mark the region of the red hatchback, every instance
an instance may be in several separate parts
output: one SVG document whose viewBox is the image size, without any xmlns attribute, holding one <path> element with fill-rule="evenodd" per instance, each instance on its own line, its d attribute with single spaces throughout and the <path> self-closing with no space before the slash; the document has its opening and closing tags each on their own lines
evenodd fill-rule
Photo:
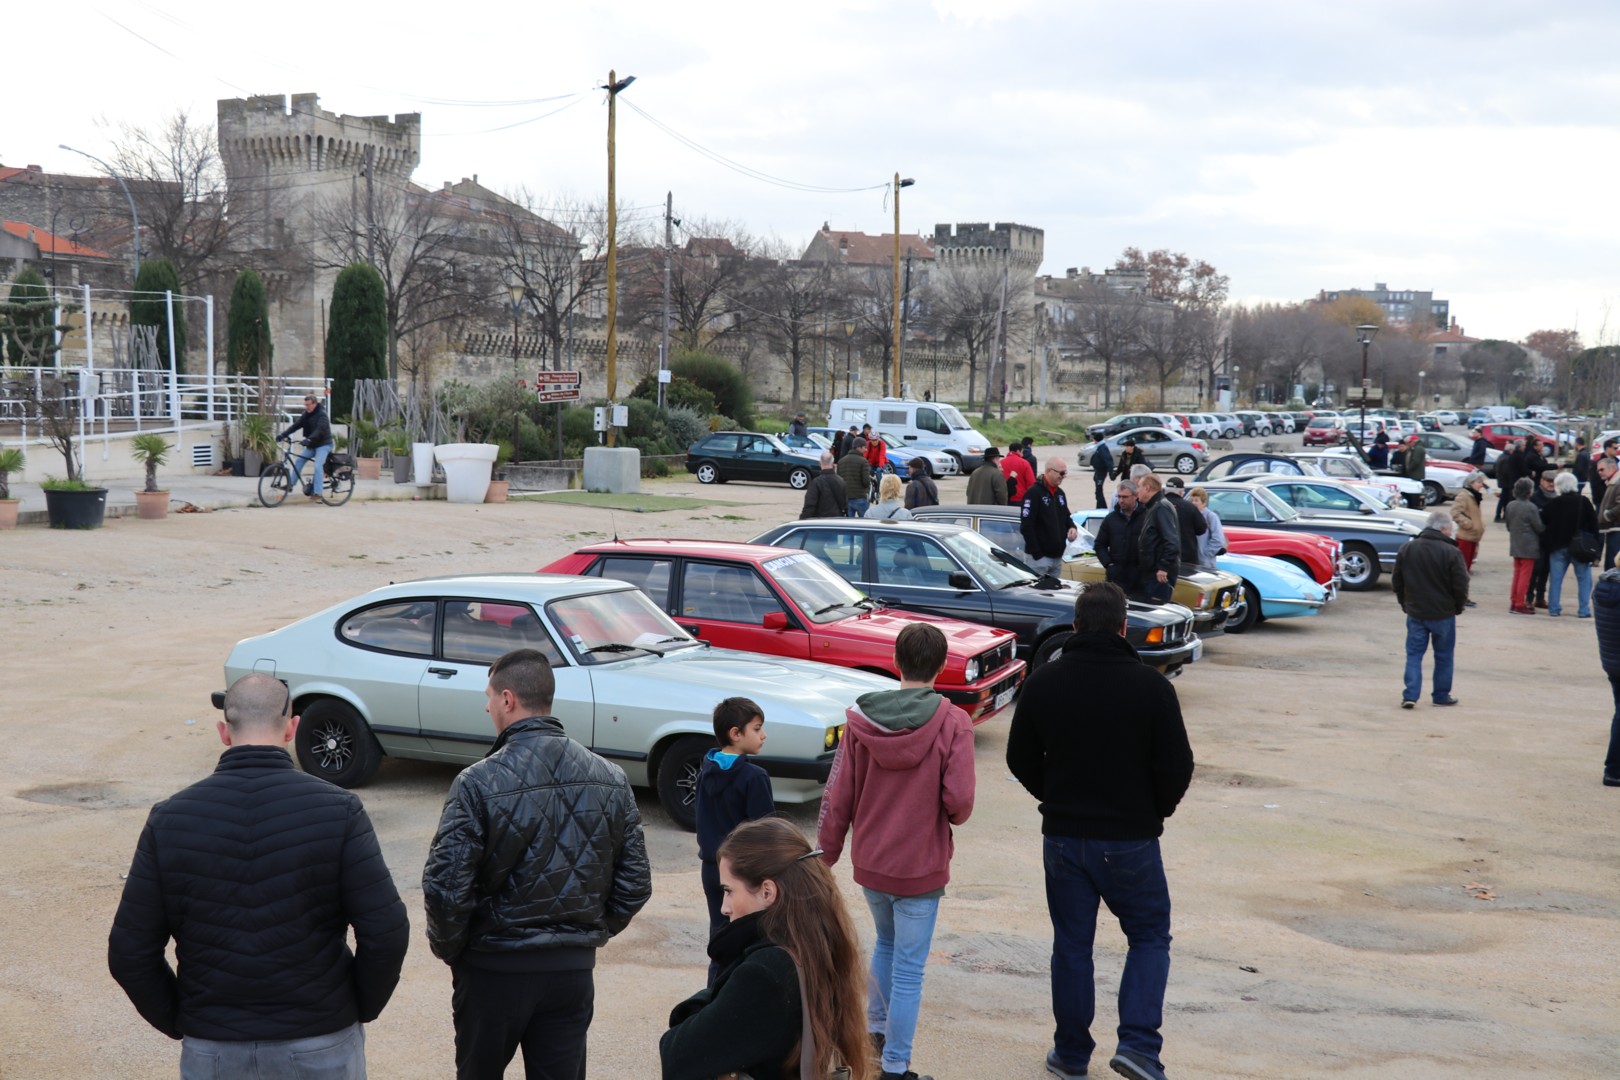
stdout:
<svg viewBox="0 0 1620 1080">
<path fill-rule="evenodd" d="M 936 689 L 980 723 L 1010 703 L 1024 676 L 1026 663 L 1016 657 L 1015 633 L 964 621 L 890 610 L 869 599 L 808 552 L 734 542 L 645 539 L 604 543 L 587 547 L 542 568 L 541 572 L 610 577 L 638 586 L 688 632 L 718 647 L 817 661 L 899 677 L 893 658 L 895 638 L 906 625 L 920 620 L 935 623 L 947 637 L 948 655 Z"/>
</svg>

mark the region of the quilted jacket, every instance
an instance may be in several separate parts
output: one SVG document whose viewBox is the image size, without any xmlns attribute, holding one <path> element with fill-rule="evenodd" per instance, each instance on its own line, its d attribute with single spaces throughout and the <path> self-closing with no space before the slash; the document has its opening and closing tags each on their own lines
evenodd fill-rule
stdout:
<svg viewBox="0 0 1620 1080">
<path fill-rule="evenodd" d="M 409 938 L 408 918 L 359 797 L 295 769 L 288 753 L 277 746 L 243 745 L 226 749 L 212 775 L 154 806 L 142 831 L 111 931 L 108 953 L 109 970 L 147 1022 L 167 1035 L 234 1041 L 297 1039 L 327 1034 L 378 1017 L 398 981 Z M 165 948 L 171 936 L 176 942 L 177 973 L 166 962 Z M 345 940 L 352 925 L 358 947 L 352 955 Z"/>
<path fill-rule="evenodd" d="M 506 953 L 564 947 L 599 947 L 624 928 L 651 897 L 651 878 L 637 805 L 622 770 L 568 738 L 557 718 L 538 716 L 515 721 L 502 732 L 486 758 L 462 771 L 452 784 L 422 877 L 429 943 L 435 955 L 452 965 L 466 952 Z"/>
</svg>

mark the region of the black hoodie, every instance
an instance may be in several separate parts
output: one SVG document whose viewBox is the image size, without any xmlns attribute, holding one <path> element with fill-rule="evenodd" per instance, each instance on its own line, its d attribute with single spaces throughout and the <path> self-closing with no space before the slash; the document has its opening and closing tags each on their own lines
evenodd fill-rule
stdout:
<svg viewBox="0 0 1620 1080">
<path fill-rule="evenodd" d="M 695 810 L 700 860 L 714 862 L 718 848 L 732 829 L 742 822 L 768 816 L 775 811 L 770 778 L 764 769 L 741 757 L 728 769 L 722 769 L 715 758 L 719 751 L 711 750 L 705 758 L 698 777 Z"/>
</svg>

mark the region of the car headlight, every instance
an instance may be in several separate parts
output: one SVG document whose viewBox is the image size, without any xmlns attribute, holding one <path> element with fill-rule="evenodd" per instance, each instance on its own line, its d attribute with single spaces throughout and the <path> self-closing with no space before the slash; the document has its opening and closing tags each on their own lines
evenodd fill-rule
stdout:
<svg viewBox="0 0 1620 1080">
<path fill-rule="evenodd" d="M 1144 640 L 1148 644 L 1159 644 L 1163 642 L 1164 638 L 1164 627 L 1155 627 L 1148 631 Z"/>
<path fill-rule="evenodd" d="M 846 725 L 838 725 L 826 728 L 824 734 L 824 750 L 835 750 L 841 742 Z"/>
<path fill-rule="evenodd" d="M 965 670 L 965 681 L 970 683 L 976 681 L 979 677 L 981 668 L 978 658 L 968 660 Z"/>
</svg>

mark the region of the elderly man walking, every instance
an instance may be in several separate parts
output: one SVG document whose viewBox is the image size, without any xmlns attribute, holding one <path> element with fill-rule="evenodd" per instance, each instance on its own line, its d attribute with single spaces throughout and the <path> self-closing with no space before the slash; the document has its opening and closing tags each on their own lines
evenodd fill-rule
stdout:
<svg viewBox="0 0 1620 1080">
<path fill-rule="evenodd" d="M 212 774 L 153 807 L 141 834 L 110 935 L 107 959 L 113 976 L 149 1025 L 181 1043 L 181 1080 L 220 1076 L 296 1080 L 317 1063 L 323 1076 L 365 1080 L 365 1024 L 377 1019 L 397 985 L 408 944 L 408 918 L 360 798 L 296 768 L 287 748 L 299 726 L 285 685 L 269 674 L 242 675 L 226 691 L 218 734 L 226 748 Z M 165 958 L 170 938 L 176 943 L 176 969 Z"/>
<path fill-rule="evenodd" d="M 1468 602 L 1469 576 L 1464 557 L 1455 540 L 1455 523 L 1449 513 L 1443 510 L 1432 512 L 1423 531 L 1398 551 L 1391 584 L 1396 597 L 1407 618 L 1406 661 L 1401 708 L 1413 709 L 1421 694 L 1423 656 L 1432 640 L 1434 651 L 1432 702 L 1438 706 L 1452 706 L 1459 702 L 1451 695 L 1457 616 L 1463 612 Z"/>
<path fill-rule="evenodd" d="M 800 519 L 831 517 L 846 517 L 848 513 L 848 496 L 845 481 L 834 471 L 835 459 L 831 452 L 825 451 L 820 454 L 820 472 L 806 487 Z"/>
</svg>

